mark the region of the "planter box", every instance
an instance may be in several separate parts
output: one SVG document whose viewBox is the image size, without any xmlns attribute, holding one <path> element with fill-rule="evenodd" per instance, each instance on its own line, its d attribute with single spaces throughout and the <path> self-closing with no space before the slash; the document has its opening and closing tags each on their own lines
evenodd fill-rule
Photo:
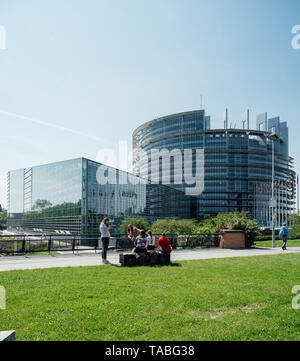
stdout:
<svg viewBox="0 0 300 361">
<path fill-rule="evenodd" d="M 245 248 L 245 235 L 243 231 L 237 230 L 221 230 L 219 234 L 220 241 L 219 248 L 230 249 L 236 249 Z"/>
</svg>

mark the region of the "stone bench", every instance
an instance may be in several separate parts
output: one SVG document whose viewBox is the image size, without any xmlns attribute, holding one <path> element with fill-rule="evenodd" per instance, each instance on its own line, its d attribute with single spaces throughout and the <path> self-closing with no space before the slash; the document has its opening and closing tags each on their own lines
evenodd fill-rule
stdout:
<svg viewBox="0 0 300 361">
<path fill-rule="evenodd" d="M 119 261 L 120 264 L 125 267 L 132 266 L 148 266 L 163 265 L 167 266 L 170 265 L 170 253 L 166 254 L 162 254 L 157 252 L 139 252 L 141 253 L 136 253 L 120 254 Z"/>
</svg>

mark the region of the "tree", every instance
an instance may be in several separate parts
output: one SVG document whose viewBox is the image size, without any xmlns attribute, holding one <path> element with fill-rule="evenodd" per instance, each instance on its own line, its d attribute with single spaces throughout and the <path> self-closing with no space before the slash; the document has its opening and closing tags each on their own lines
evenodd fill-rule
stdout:
<svg viewBox="0 0 300 361">
<path fill-rule="evenodd" d="M 1 212 L 0 213 L 0 229 L 3 230 L 7 228 L 7 212 L 5 211 Z"/>
<path fill-rule="evenodd" d="M 139 217 L 136 218 L 132 217 L 126 217 L 122 222 L 120 226 L 120 232 L 123 233 L 127 233 L 128 229 L 128 225 L 130 224 L 138 228 L 138 229 L 142 229 L 146 231 L 150 229 L 150 226 L 148 222 L 145 218 Z"/>
<path fill-rule="evenodd" d="M 35 210 L 43 209 L 43 208 L 52 206 L 52 203 L 47 200 L 42 200 L 38 199 L 32 207 L 33 210 L 37 209 Z"/>
</svg>

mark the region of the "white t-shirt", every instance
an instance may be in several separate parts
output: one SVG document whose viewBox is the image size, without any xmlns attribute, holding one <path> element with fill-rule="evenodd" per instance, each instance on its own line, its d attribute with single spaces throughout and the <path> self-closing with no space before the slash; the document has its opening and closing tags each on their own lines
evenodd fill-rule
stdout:
<svg viewBox="0 0 300 361">
<path fill-rule="evenodd" d="M 149 245 L 151 246 L 155 246 L 155 241 L 156 241 L 154 236 L 150 237 L 152 236 L 148 236 L 147 239 Z"/>
</svg>

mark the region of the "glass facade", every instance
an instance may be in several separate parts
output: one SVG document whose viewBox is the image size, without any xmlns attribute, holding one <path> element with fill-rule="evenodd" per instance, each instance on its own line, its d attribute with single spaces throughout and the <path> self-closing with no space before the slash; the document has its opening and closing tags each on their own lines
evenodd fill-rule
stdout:
<svg viewBox="0 0 300 361">
<path fill-rule="evenodd" d="M 172 188 L 157 184 L 152 184 L 133 175 L 113 168 L 104 166 L 104 171 L 102 171 L 102 166 L 98 163 L 84 159 L 86 174 L 83 176 L 87 178 L 86 200 L 86 217 L 83 221 L 83 233 L 90 233 L 94 234 L 98 232 L 99 223 L 103 217 L 108 216 L 112 221 L 116 228 L 125 217 L 145 217 L 149 220 L 152 221 L 158 218 L 176 217 L 183 218 L 190 218 L 190 198 L 183 193 Z M 110 177 L 113 182 L 106 182 L 106 177 Z"/>
<path fill-rule="evenodd" d="M 82 209 L 82 159 L 76 159 L 74 160 L 66 161 L 9 172 L 8 177 L 8 187 L 9 199 L 16 200 L 13 202 L 9 201 L 8 208 L 8 224 L 9 228 L 13 228 L 36 231 L 49 232 L 56 232 L 63 231 L 69 233 L 75 233 L 80 232 L 81 227 Z M 18 222 L 14 222 L 14 205 L 17 201 L 19 211 Z M 17 187 L 15 185 L 17 178 Z"/>
<path fill-rule="evenodd" d="M 113 231 L 118 231 L 118 227 L 123 218 L 129 216 L 141 216 L 153 220 L 159 218 L 171 217 L 190 218 L 190 198 L 181 192 L 170 187 L 159 185 L 154 185 L 133 175 L 83 158 L 71 160 L 8 172 L 8 195 L 9 199 L 8 210 L 8 229 L 23 231 L 45 233 L 92 234 L 98 234 L 100 221 L 106 216 L 110 217 L 114 227 Z"/>
<path fill-rule="evenodd" d="M 174 157 L 170 154 L 170 178 L 170 186 L 185 192 L 190 185 L 185 182 L 184 173 L 188 172 L 196 176 L 197 166 L 196 151 L 203 151 L 202 168 L 197 180 L 203 183 L 202 192 L 193 197 L 192 216 L 200 219 L 207 215 L 215 215 L 220 212 L 249 211 L 265 226 L 270 226 L 271 219 L 269 207 L 269 202 L 271 198 L 272 170 L 272 143 L 268 136 L 273 129 L 281 138 L 275 145 L 275 176 L 278 205 L 276 215 L 278 224 L 282 223 L 294 209 L 295 195 L 295 173 L 293 169 L 293 160 L 288 154 L 288 130 L 286 122 L 281 122 L 279 117 L 267 120 L 266 115 L 258 117 L 257 124 L 258 130 L 238 129 L 224 129 L 216 130 L 206 127 L 206 118 L 204 110 L 172 115 L 151 121 L 139 127 L 133 134 L 133 168 L 135 174 L 152 180 L 153 176 L 161 181 L 167 177 L 163 174 L 162 159 L 154 168 L 152 155 L 154 150 L 160 152 L 165 149 L 173 153 L 175 149 L 180 150 L 182 157 Z M 183 157 L 185 150 L 190 150 L 193 154 L 192 160 L 188 163 Z M 174 183 L 174 173 L 177 169 L 181 169 L 182 177 Z M 259 130 L 262 124 L 264 130 Z"/>
</svg>

